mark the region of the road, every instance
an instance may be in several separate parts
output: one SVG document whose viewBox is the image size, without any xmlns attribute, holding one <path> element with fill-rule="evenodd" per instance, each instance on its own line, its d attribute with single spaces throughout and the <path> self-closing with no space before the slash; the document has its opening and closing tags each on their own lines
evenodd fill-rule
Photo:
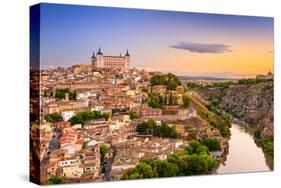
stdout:
<svg viewBox="0 0 281 188">
<path fill-rule="evenodd" d="M 106 181 L 110 181 L 111 180 L 110 175 L 112 164 L 116 155 L 116 151 L 117 153 L 116 149 L 113 148 L 112 151 L 113 149 L 113 156 L 114 157 L 107 159 L 107 163 L 105 167 L 105 179 Z"/>
</svg>

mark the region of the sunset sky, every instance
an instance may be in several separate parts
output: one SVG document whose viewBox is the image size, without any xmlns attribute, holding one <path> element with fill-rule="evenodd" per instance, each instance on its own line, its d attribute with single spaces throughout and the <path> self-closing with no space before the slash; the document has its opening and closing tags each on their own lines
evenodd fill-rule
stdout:
<svg viewBox="0 0 281 188">
<path fill-rule="evenodd" d="M 48 4 L 41 5 L 41 36 L 40 50 L 42 67 L 57 66 L 67 66 L 75 64 L 89 64 L 93 49 L 96 53 L 100 46 L 104 55 L 119 55 L 120 51 L 123 55 L 128 47 L 132 60 L 132 67 L 143 68 L 149 70 L 154 70 L 166 72 L 172 72 L 179 75 L 200 75 L 228 77 L 245 77 L 257 74 L 266 74 L 269 70 L 273 71 L 273 19 L 265 17 L 235 16 L 225 15 L 147 10 L 111 8 L 84 6 L 79 6 Z"/>
</svg>

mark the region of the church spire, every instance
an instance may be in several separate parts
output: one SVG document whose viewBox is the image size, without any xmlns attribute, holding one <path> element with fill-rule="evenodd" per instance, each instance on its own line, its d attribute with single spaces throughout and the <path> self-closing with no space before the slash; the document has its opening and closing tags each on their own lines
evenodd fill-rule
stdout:
<svg viewBox="0 0 281 188">
<path fill-rule="evenodd" d="M 127 48 L 126 55 L 124 55 L 129 57 L 130 56 Z"/>
<path fill-rule="evenodd" d="M 99 48 L 99 50 L 97 54 L 98 55 L 103 55 L 101 51 L 101 48 Z"/>
<path fill-rule="evenodd" d="M 95 59 L 95 52 L 93 50 L 92 59 Z"/>
</svg>

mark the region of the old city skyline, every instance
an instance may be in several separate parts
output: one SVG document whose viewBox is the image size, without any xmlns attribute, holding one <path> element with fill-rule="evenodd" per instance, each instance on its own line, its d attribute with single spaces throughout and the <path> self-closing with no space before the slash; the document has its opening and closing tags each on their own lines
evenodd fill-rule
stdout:
<svg viewBox="0 0 281 188">
<path fill-rule="evenodd" d="M 252 77 L 257 74 L 265 74 L 269 71 L 273 71 L 273 19 L 264 17 L 236 16 L 214 14 L 206 14 L 130 9 L 119 9 L 100 7 L 92 7 L 82 6 L 78 8 L 73 8 L 72 6 L 47 4 L 42 6 L 41 15 L 41 39 L 42 43 L 40 56 L 42 68 L 57 66 L 70 66 L 76 64 L 90 64 L 92 51 L 97 51 L 100 46 L 104 54 L 113 55 L 125 54 L 127 48 L 132 55 L 132 66 L 141 69 L 152 70 L 166 72 L 172 72 L 178 75 L 187 75 L 231 77 Z M 175 63 L 177 66 L 170 67 L 171 62 Z"/>
</svg>

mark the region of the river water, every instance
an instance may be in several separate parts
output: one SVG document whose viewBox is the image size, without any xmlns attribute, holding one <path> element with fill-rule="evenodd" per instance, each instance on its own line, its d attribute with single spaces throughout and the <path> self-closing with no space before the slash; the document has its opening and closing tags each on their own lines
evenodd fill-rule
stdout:
<svg viewBox="0 0 281 188">
<path fill-rule="evenodd" d="M 264 155 L 261 149 L 255 143 L 252 135 L 247 132 L 246 132 L 245 128 L 244 128 L 237 124 L 232 124 L 231 131 L 231 137 L 229 141 L 229 152 L 225 161 L 224 164 L 220 164 L 220 165 L 217 171 L 218 174 L 235 173 L 252 172 L 269 171 L 269 169 L 266 163 L 266 160 Z"/>
</svg>

